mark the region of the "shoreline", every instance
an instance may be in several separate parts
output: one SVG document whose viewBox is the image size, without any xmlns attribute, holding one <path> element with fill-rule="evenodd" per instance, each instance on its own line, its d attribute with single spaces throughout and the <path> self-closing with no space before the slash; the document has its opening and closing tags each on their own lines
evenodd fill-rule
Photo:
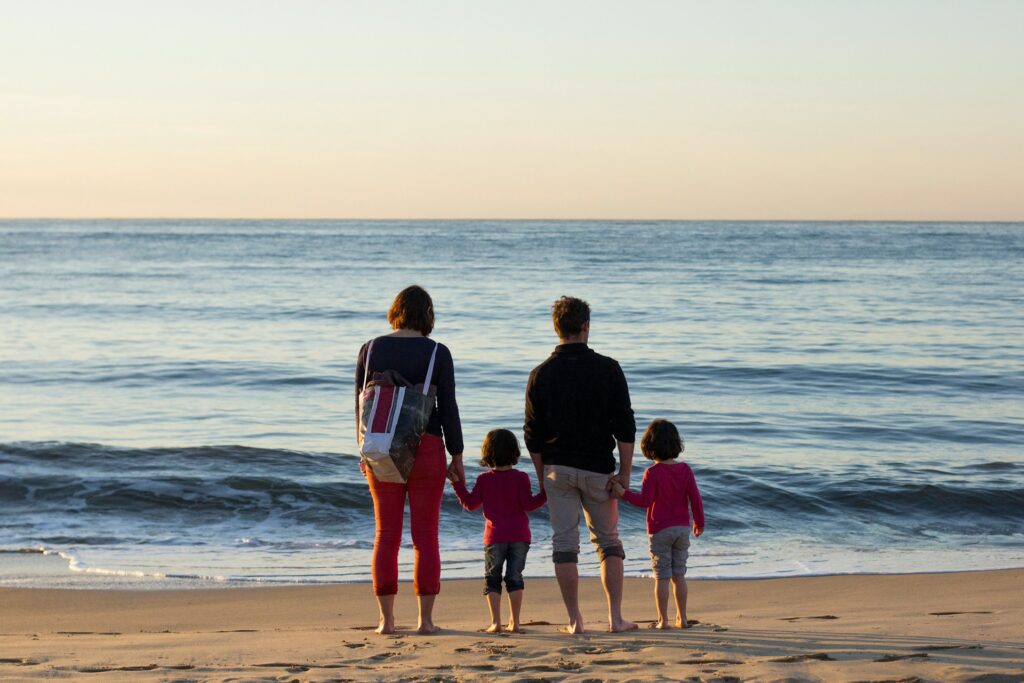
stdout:
<svg viewBox="0 0 1024 683">
<path fill-rule="evenodd" d="M 74 568 L 74 559 L 62 551 L 42 549 L 21 549 L 17 550 L 0 550 L 0 588 L 74 590 L 206 590 L 275 587 L 317 587 L 370 585 L 369 570 L 367 566 L 365 579 L 312 581 L 303 580 L 228 577 L 181 574 L 148 573 L 97 568 Z M 1024 564 L 975 568 L 895 571 L 860 571 L 765 575 L 759 576 L 699 576 L 689 579 L 706 582 L 757 581 L 833 577 L 903 576 L 962 574 L 1024 570 Z M 443 582 L 470 581 L 475 578 L 462 576 L 447 578 L 442 577 Z M 627 578 L 634 580 L 650 580 L 650 574 L 626 574 Z M 535 575 L 526 574 L 527 579 L 544 580 L 553 578 L 551 574 Z M 33 578 L 50 577 L 50 581 L 32 585 Z M 597 578 L 597 574 L 581 573 L 581 578 Z M 25 573 L 18 574 L 18 564 L 24 565 Z"/>
<path fill-rule="evenodd" d="M 645 628 L 628 634 L 604 634 L 605 603 L 598 579 L 581 579 L 581 606 L 591 632 L 573 637 L 556 632 L 566 618 L 554 579 L 527 579 L 523 613 L 526 635 L 479 633 L 487 620 L 481 580 L 456 579 L 444 581 L 434 617 L 445 630 L 432 636 L 414 636 L 415 603 L 410 584 L 402 583 L 396 603 L 400 633 L 377 637 L 375 601 L 367 584 L 260 586 L 155 590 L 91 590 L 0 587 L 0 679 L 18 681 L 89 674 L 91 680 L 186 680 L 269 679 L 292 675 L 301 680 L 533 680 L 567 681 L 640 679 L 658 681 L 699 677 L 705 680 L 853 681 L 858 680 L 1024 681 L 1024 568 L 992 571 L 721 580 L 691 579 L 688 617 L 701 622 L 689 630 L 656 631 Z M 654 619 L 651 579 L 626 579 L 623 615 L 638 622 Z"/>
</svg>

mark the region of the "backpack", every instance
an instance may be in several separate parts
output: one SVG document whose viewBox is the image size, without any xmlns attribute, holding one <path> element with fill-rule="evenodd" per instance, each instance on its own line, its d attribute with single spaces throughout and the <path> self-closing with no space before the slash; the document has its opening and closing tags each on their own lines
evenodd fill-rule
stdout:
<svg viewBox="0 0 1024 683">
<path fill-rule="evenodd" d="M 358 433 L 360 457 L 379 482 L 405 483 L 414 464 L 415 455 L 435 404 L 436 389 L 429 384 L 433 373 L 438 344 L 435 342 L 423 384 L 414 386 L 394 370 L 373 373 L 370 378 L 369 363 L 373 347 L 372 341 L 366 353 L 363 389 L 360 395 L 360 421 Z"/>
</svg>

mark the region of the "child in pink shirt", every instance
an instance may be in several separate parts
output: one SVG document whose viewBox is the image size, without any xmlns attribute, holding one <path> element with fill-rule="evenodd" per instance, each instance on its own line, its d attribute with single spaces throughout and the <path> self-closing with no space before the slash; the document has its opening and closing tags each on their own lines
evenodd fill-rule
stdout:
<svg viewBox="0 0 1024 683">
<path fill-rule="evenodd" d="M 677 461 L 685 446 L 674 424 L 664 419 L 651 421 L 641 440 L 641 449 L 645 457 L 655 461 L 644 473 L 640 494 L 625 489 L 613 478 L 613 494 L 636 506 L 647 508 L 647 522 L 653 571 L 656 582 L 655 590 L 658 618 L 654 628 L 670 629 L 667 612 L 670 581 L 673 586 L 677 611 L 676 628 L 688 628 L 686 611 L 687 589 L 685 578 L 691 523 L 689 511 L 693 513 L 692 528 L 695 538 L 703 533 L 705 521 L 702 500 L 692 471 L 686 463 Z"/>
<path fill-rule="evenodd" d="M 471 492 L 467 490 L 465 483 L 454 474 L 449 475 L 457 497 L 464 508 L 471 511 L 482 507 L 486 523 L 483 537 L 485 562 L 485 590 L 492 622 L 485 632 L 494 633 L 503 631 L 500 612 L 502 571 L 504 565 L 504 581 L 509 599 L 511 618 L 506 630 L 520 633 L 520 614 L 524 590 L 523 572 L 531 539 L 528 512 L 541 507 L 547 500 L 545 491 L 532 495 L 530 479 L 526 473 L 513 469 L 520 456 L 518 440 L 511 431 L 496 428 L 487 434 L 483 443 L 481 465 L 492 468 L 478 477 Z"/>
</svg>

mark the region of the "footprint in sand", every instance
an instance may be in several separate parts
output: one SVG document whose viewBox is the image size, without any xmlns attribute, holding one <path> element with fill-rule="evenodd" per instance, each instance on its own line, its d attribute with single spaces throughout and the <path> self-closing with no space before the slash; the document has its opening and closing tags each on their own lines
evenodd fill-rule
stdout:
<svg viewBox="0 0 1024 683">
<path fill-rule="evenodd" d="M 76 670 L 82 673 L 101 673 L 117 671 L 133 672 L 150 671 L 157 669 L 159 665 L 154 664 L 140 665 L 117 667 L 85 667 Z"/>
<path fill-rule="evenodd" d="M 509 673 L 514 673 L 522 671 L 536 671 L 551 674 L 555 674 L 570 671 L 580 671 L 584 666 L 578 661 L 563 658 L 558 660 L 555 664 L 534 664 L 510 668 L 506 670 Z"/>
<path fill-rule="evenodd" d="M 391 658 L 397 656 L 398 653 L 392 652 L 383 652 L 371 656 L 362 661 L 380 662 Z"/>
<path fill-rule="evenodd" d="M 575 647 L 570 647 L 562 648 L 559 652 L 564 655 L 584 654 L 589 655 L 593 655 L 608 654 L 615 651 L 622 651 L 620 650 L 615 650 L 600 646 L 579 646 Z"/>
<path fill-rule="evenodd" d="M 792 663 L 810 661 L 814 660 L 821 661 L 836 661 L 826 653 L 802 653 L 770 659 L 769 658 L 768 662 Z"/>
<path fill-rule="evenodd" d="M 474 644 L 491 655 L 509 655 L 511 650 L 515 649 L 515 645 L 495 644 L 484 642 L 479 642 Z"/>
<path fill-rule="evenodd" d="M 891 662 L 915 658 L 927 658 L 930 656 L 926 653 L 920 652 L 919 653 L 905 654 L 887 654 L 872 661 L 879 663 Z"/>
<path fill-rule="evenodd" d="M 305 664 L 284 662 L 271 662 L 267 663 L 261 663 L 253 665 L 254 666 L 264 668 L 281 668 L 290 673 L 300 673 L 309 671 L 310 666 Z"/>
</svg>

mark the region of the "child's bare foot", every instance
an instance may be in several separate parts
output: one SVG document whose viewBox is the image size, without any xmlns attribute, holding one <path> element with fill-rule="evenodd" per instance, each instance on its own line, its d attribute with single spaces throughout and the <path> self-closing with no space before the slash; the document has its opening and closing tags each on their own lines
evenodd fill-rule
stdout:
<svg viewBox="0 0 1024 683">
<path fill-rule="evenodd" d="M 439 626 L 437 626 L 431 622 L 423 622 L 418 626 L 416 633 L 419 635 L 430 635 L 438 632 L 441 630 Z"/>
<path fill-rule="evenodd" d="M 492 624 L 483 630 L 486 633 L 498 633 L 502 632 L 502 624 Z"/>
<path fill-rule="evenodd" d="M 394 620 L 392 619 L 389 620 L 381 619 L 379 626 L 375 629 L 375 633 L 384 635 L 389 634 L 394 634 L 396 630 Z"/>
<path fill-rule="evenodd" d="M 623 619 L 618 620 L 620 621 L 610 623 L 609 631 L 615 633 L 636 630 L 638 629 L 637 624 Z"/>
</svg>

